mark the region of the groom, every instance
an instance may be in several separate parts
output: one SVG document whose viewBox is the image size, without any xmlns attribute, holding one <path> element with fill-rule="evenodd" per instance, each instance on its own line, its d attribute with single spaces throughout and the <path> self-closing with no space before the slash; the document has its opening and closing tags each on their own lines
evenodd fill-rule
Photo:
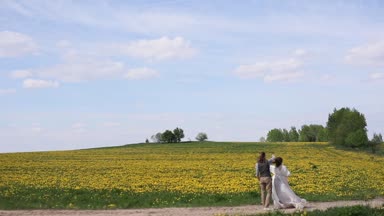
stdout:
<svg viewBox="0 0 384 216">
<path fill-rule="evenodd" d="M 256 169 L 256 176 L 258 179 L 260 183 L 261 191 L 261 198 L 262 206 L 263 204 L 265 210 L 269 210 L 268 209 L 272 192 L 272 180 L 270 170 L 270 165 L 273 161 L 273 157 L 269 160 L 267 160 L 265 156 L 265 152 L 261 152 L 255 167 Z"/>
</svg>

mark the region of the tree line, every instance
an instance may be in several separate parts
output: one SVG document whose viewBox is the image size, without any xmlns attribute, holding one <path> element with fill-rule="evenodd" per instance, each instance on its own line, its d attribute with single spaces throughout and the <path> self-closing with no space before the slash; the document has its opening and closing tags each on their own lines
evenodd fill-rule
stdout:
<svg viewBox="0 0 384 216">
<path fill-rule="evenodd" d="M 332 144 L 349 147 L 371 147 L 373 152 L 375 152 L 377 145 L 383 142 L 382 135 L 374 133 L 373 137 L 370 141 L 367 135 L 366 120 L 364 115 L 355 109 L 351 109 L 346 107 L 346 108 L 337 109 L 335 108 L 332 113 L 328 115 L 328 120 L 326 126 L 313 124 L 309 125 L 303 125 L 299 131 L 295 127 L 291 127 L 289 131 L 286 129 L 281 129 L 275 128 L 269 131 L 267 135 L 266 141 L 271 142 L 295 142 L 299 141 L 304 142 L 329 142 Z M 262 141 L 266 139 L 262 138 L 259 140 Z"/>
<path fill-rule="evenodd" d="M 269 131 L 267 135 L 267 140 L 265 141 L 272 142 L 324 142 L 328 141 L 328 134 L 326 128 L 325 128 L 321 125 L 312 124 L 310 125 L 303 125 L 300 130 L 297 130 L 296 127 L 291 127 L 289 131 L 286 129 L 280 129 L 276 128 Z"/>
</svg>

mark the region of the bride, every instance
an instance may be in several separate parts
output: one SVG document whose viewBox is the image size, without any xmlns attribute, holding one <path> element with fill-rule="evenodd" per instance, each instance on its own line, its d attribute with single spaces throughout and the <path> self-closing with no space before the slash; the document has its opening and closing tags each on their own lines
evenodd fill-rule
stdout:
<svg viewBox="0 0 384 216">
<path fill-rule="evenodd" d="M 290 172 L 285 165 L 282 165 L 283 159 L 280 157 L 276 157 L 274 160 L 276 165 L 271 167 L 270 171 L 274 174 L 272 178 L 272 196 L 274 203 L 274 208 L 285 208 L 294 207 L 297 209 L 303 209 L 307 201 L 299 197 L 293 192 L 288 183 L 288 178 L 287 178 L 290 174 Z"/>
</svg>

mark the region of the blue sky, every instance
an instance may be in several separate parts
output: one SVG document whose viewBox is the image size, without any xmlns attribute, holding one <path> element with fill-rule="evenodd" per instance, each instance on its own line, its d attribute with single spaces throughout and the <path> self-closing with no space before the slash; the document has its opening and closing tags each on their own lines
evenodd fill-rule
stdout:
<svg viewBox="0 0 384 216">
<path fill-rule="evenodd" d="M 31 1 L 1 0 L 0 5 L 0 152 L 58 150 L 120 145 L 141 142 L 158 132 L 179 127 L 185 130 L 185 140 L 193 140 L 198 132 L 206 132 L 210 140 L 221 141 L 257 141 L 272 128 L 300 127 L 304 124 L 320 124 L 325 125 L 329 114 L 336 108 L 346 107 L 355 108 L 366 116 L 368 135 L 375 133 L 384 133 L 384 103 L 382 97 L 384 89 L 384 3 L 380 1 L 260 1 L 194 1 L 190 0 L 138 1 L 73 1 L 65 0 L 45 1 L 35 0 Z"/>
</svg>

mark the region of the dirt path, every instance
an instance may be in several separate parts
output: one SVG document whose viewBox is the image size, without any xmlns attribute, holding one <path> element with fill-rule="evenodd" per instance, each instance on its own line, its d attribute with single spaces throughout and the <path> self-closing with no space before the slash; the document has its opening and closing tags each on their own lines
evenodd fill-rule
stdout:
<svg viewBox="0 0 384 216">
<path fill-rule="evenodd" d="M 204 216 L 221 215 L 225 214 L 230 215 L 243 215 L 259 213 L 265 213 L 266 211 L 259 205 L 247 205 L 249 206 L 225 207 L 206 207 L 184 208 L 162 208 L 140 209 L 110 210 L 44 210 L 0 211 L 0 216 L 71 216 L 100 216 L 115 215 L 120 216 L 124 215 L 135 216 L 142 216 L 146 215 L 155 216 Z M 384 204 L 384 198 L 375 198 L 377 199 L 366 201 L 346 201 L 324 202 L 316 202 L 310 203 L 306 209 L 306 211 L 311 211 L 316 209 L 323 210 L 333 207 L 361 205 L 368 205 L 374 207 L 382 207 Z M 294 212 L 296 209 L 285 209 L 284 212 L 289 213 Z"/>
</svg>

